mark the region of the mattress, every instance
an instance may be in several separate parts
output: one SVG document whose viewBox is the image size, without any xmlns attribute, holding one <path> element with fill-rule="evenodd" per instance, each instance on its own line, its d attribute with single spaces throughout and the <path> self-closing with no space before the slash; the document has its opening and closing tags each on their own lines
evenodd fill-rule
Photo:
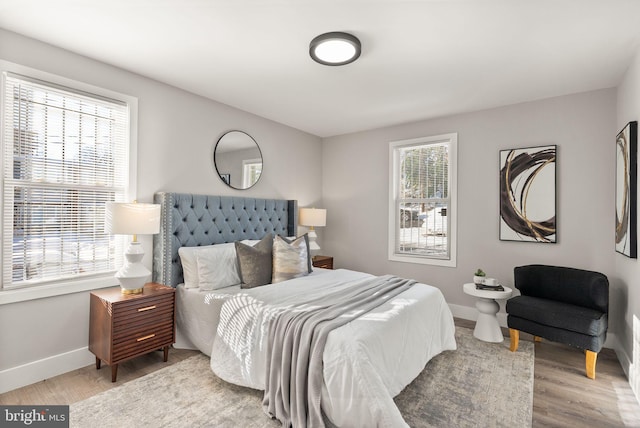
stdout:
<svg viewBox="0 0 640 428">
<path fill-rule="evenodd" d="M 212 291 L 204 291 L 197 288 L 186 288 L 183 283 L 176 286 L 176 342 L 173 346 L 180 349 L 188 349 L 199 350 L 210 357 L 214 339 L 218 326 L 222 305 L 230 297 L 246 290 L 241 289 L 240 284 Z M 310 276 L 316 277 L 332 271 L 326 269 L 314 268 Z"/>
</svg>

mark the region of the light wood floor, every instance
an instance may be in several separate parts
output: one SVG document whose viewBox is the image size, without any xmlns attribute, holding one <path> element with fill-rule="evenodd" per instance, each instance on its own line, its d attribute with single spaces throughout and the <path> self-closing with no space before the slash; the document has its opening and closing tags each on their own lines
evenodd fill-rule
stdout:
<svg viewBox="0 0 640 428">
<path fill-rule="evenodd" d="M 582 426 L 603 428 L 608 427 L 640 427 L 640 406 L 633 393 L 621 366 L 613 350 L 605 348 L 598 355 L 596 367 L 596 380 L 591 380 L 585 376 L 585 355 L 582 351 L 563 345 L 544 341 L 535 343 L 534 388 L 533 411 L 533 427 L 571 427 Z M 472 321 L 456 319 L 456 325 L 473 328 L 476 324 Z M 520 340 L 533 341 L 533 336 L 521 332 Z M 505 340 L 509 340 L 508 329 L 503 329 Z"/>
<path fill-rule="evenodd" d="M 614 352 L 605 348 L 598 356 L 595 381 L 584 376 L 584 355 L 581 351 L 557 344 L 544 341 L 535 345 L 535 367 L 533 417 L 533 427 L 572 427 L 579 426 L 602 427 L 640 427 L 640 406 L 636 400 Z M 194 351 L 171 349 L 168 363 L 162 362 L 162 352 L 157 352 L 120 364 L 118 371 L 118 380 L 115 384 L 110 381 L 110 368 L 104 365 L 99 371 L 92 365 L 0 395 L 0 405 L 23 404 L 70 404 L 84 399 L 189 357 L 198 353 Z M 475 322 L 456 319 L 456 325 L 473 328 Z M 521 340 L 532 340 L 531 336 L 522 333 Z"/>
</svg>

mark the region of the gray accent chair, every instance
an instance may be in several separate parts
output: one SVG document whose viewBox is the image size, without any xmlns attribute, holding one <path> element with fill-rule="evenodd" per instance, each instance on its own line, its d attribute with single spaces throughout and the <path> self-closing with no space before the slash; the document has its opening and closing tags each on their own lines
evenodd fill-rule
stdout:
<svg viewBox="0 0 640 428">
<path fill-rule="evenodd" d="M 569 345 L 586 351 L 585 364 L 587 377 L 594 379 L 597 356 L 604 344 L 608 327 L 609 283 L 607 277 L 601 273 L 573 268 L 542 265 L 528 265 L 514 268 L 514 282 L 521 295 L 509 299 L 506 304 L 507 320 L 511 340 L 510 349 L 515 352 L 517 350 L 520 331 L 532 334 L 537 342 L 541 338 Z"/>
</svg>

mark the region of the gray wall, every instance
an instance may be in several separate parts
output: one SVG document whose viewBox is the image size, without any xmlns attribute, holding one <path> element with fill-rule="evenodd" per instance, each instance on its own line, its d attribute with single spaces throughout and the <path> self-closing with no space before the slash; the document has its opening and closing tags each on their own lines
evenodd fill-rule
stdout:
<svg viewBox="0 0 640 428">
<path fill-rule="evenodd" d="M 532 263 L 557 264 L 600 271 L 614 277 L 613 205 L 616 90 L 609 89 L 413 123 L 325 139 L 323 151 L 323 207 L 327 209 L 327 226 L 318 232 L 324 237 L 323 253 L 333 255 L 335 265 L 379 274 L 390 273 L 412 278 L 440 288 L 449 304 L 473 307 L 475 299 L 462 293 L 462 284 L 471 281 L 473 272 L 479 267 L 508 286 L 512 286 L 514 266 Z M 389 141 L 458 132 L 458 268 L 439 267 L 387 261 L 388 186 Z M 506 242 L 498 240 L 498 190 L 499 150 L 549 144 L 557 144 L 557 214 L 558 244 Z M 614 293 L 613 309 L 621 307 L 620 296 Z"/>
<path fill-rule="evenodd" d="M 156 191 L 172 191 L 256 197 L 297 199 L 300 206 L 318 205 L 321 198 L 320 184 L 322 171 L 320 163 L 312 160 L 321 158 L 322 144 L 319 138 L 265 119 L 125 71 L 0 29 L 0 59 L 8 61 L 133 96 L 138 98 L 138 200 L 149 203 Z M 65 353 L 77 353 L 87 346 L 89 293 L 76 293 L 62 296 L 10 304 L 0 305 L 0 372 L 47 358 L 63 358 Z M 262 177 L 254 187 L 243 192 L 230 189 L 218 178 L 212 163 L 213 145 L 224 132 L 234 129 L 242 130 L 252 135 L 261 147 L 264 163 Z M 143 237 L 146 252 L 145 263 L 151 267 L 151 237 Z M 91 362 L 90 354 L 86 351 L 86 358 L 76 356 L 76 364 L 85 365 Z M 33 373 L 49 363 L 43 362 L 24 372 Z M 70 366 L 60 363 L 61 368 Z M 42 377 L 51 376 L 50 371 Z"/>
<path fill-rule="evenodd" d="M 636 259 L 631 259 L 616 253 L 614 260 L 615 272 L 616 276 L 615 280 L 618 287 L 619 299 L 622 304 L 617 309 L 616 318 L 619 324 L 619 339 L 623 353 L 617 352 L 625 370 L 628 363 L 633 362 L 633 318 L 640 318 L 640 261 Z M 620 130 L 630 121 L 640 121 L 640 48 L 618 88 L 617 95 L 617 109 L 616 132 Z M 635 373 L 628 377 L 636 379 L 635 392 L 640 400 L 640 366 L 638 366 L 640 355 L 636 355 Z M 635 331 L 636 338 L 640 337 L 640 331 Z M 639 353 L 640 349 L 635 352 Z"/>
</svg>

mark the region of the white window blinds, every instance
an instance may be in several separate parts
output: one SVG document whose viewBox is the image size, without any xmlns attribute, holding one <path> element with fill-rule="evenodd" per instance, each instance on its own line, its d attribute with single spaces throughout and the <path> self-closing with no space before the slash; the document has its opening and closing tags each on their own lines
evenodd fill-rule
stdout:
<svg viewBox="0 0 640 428">
<path fill-rule="evenodd" d="M 399 253 L 436 258 L 449 259 L 449 243 L 447 238 L 448 224 L 447 212 L 449 203 L 449 166 L 448 143 L 431 143 L 413 146 L 401 147 L 397 149 L 400 160 L 398 186 L 397 210 L 400 214 L 399 221 L 399 228 L 397 232 Z"/>
<path fill-rule="evenodd" d="M 126 195 L 128 179 L 129 123 L 128 106 L 124 103 L 17 75 L 7 73 L 4 80 L 3 131 L 3 290 L 116 270 L 116 261 L 121 260 L 121 247 L 114 238 L 104 233 L 104 207 L 106 201 L 123 201 Z"/>
<path fill-rule="evenodd" d="M 456 192 L 455 177 L 457 134 L 447 134 L 439 136 L 421 138 L 390 143 L 390 193 L 389 260 L 449 266 L 455 266 Z"/>
</svg>

